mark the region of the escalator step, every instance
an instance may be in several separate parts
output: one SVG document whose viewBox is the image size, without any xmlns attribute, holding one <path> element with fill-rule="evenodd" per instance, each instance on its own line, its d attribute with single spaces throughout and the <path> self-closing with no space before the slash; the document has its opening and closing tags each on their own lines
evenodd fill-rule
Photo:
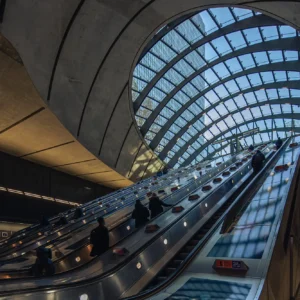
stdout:
<svg viewBox="0 0 300 300">
<path fill-rule="evenodd" d="M 170 267 L 172 267 L 176 268 L 184 261 L 179 259 L 175 259 L 170 263 Z"/>
<path fill-rule="evenodd" d="M 185 258 L 189 255 L 188 254 L 187 252 L 183 252 L 178 255 L 178 259 L 183 259 L 181 260 L 187 259 Z"/>
<path fill-rule="evenodd" d="M 159 284 L 167 279 L 167 277 L 165 276 L 158 276 L 156 280 L 157 282 L 157 284 Z"/>
<path fill-rule="evenodd" d="M 196 239 L 200 240 L 205 236 L 202 234 L 197 234 L 195 237 Z"/>
<path fill-rule="evenodd" d="M 166 270 L 166 274 L 169 276 L 176 271 L 176 268 L 168 267 Z"/>
<path fill-rule="evenodd" d="M 186 252 L 190 253 L 194 248 L 194 246 L 190 246 L 188 245 L 184 247 L 185 252 Z"/>
<path fill-rule="evenodd" d="M 190 240 L 188 244 L 192 246 L 194 246 L 198 244 L 199 240 L 198 240 L 192 239 L 194 240 Z"/>
</svg>

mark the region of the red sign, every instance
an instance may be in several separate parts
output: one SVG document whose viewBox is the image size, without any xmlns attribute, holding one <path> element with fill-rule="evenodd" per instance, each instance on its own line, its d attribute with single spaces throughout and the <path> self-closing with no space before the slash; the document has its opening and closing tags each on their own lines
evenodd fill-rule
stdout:
<svg viewBox="0 0 300 300">
<path fill-rule="evenodd" d="M 238 271 L 242 271 L 246 272 L 249 269 L 247 265 L 242 261 L 228 260 L 224 260 L 218 259 L 216 260 L 215 261 L 213 267 L 216 270 L 225 270 Z"/>
</svg>

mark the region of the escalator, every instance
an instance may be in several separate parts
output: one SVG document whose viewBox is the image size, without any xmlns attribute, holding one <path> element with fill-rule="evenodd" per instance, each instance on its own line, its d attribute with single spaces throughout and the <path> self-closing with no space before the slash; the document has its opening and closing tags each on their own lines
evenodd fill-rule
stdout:
<svg viewBox="0 0 300 300">
<path fill-rule="evenodd" d="M 140 277 L 147 271 L 148 267 L 157 263 L 170 250 L 178 241 L 183 242 L 183 236 L 188 237 L 198 228 L 200 229 L 211 217 L 236 191 L 239 187 L 244 185 L 248 182 L 250 166 L 249 159 L 244 158 L 234 165 L 227 166 L 227 170 L 224 170 L 220 173 L 210 177 L 210 183 L 211 187 L 208 191 L 204 188 L 210 184 L 208 184 L 198 191 L 200 198 L 195 202 L 189 201 L 187 196 L 182 202 L 184 208 L 183 212 L 179 214 L 175 214 L 169 211 L 159 217 L 156 222 L 161 229 L 156 232 L 146 235 L 140 230 L 118 246 L 129 249 L 129 255 L 122 257 L 118 257 L 108 253 L 96 260 L 94 264 L 89 264 L 78 270 L 76 273 L 72 272 L 68 277 L 59 275 L 43 279 L 33 281 L 23 280 L 9 280 L 7 282 L 2 282 L 2 290 L 3 294 L 9 295 L 8 290 L 18 293 L 30 293 L 32 290 L 31 299 L 38 299 L 45 289 L 56 287 L 55 293 L 65 292 L 64 287 L 75 288 L 77 296 L 81 289 L 77 289 L 78 285 L 83 286 L 87 284 L 95 286 L 101 285 L 102 293 L 111 295 L 111 299 L 116 299 L 115 294 L 122 294 L 119 289 L 124 289 L 125 281 L 130 278 L 131 283 L 126 281 L 126 287 L 131 286 L 133 282 L 137 282 Z M 117 283 L 125 275 L 121 285 Z M 182 231 L 189 233 L 182 236 Z M 174 237 L 173 231 L 178 233 Z M 270 158 L 274 152 L 270 152 Z M 16 295 L 14 299 L 19 299 Z M 108 262 L 106 265 L 102 262 Z"/>
<path fill-rule="evenodd" d="M 268 273 L 268 269 L 287 201 L 290 195 L 294 195 L 294 189 L 297 185 L 298 175 L 300 166 L 299 159 L 300 151 L 299 147 L 293 148 L 288 148 L 289 140 L 276 154 L 259 174 L 244 188 L 242 192 L 236 191 L 239 195 L 235 195 L 210 218 L 201 229 L 195 232 L 191 239 L 165 264 L 161 263 L 157 268 L 140 278 L 138 282 L 124 293 L 121 298 L 126 300 L 149 299 L 157 300 L 162 299 L 176 300 L 181 299 L 214 299 L 239 299 L 243 300 L 262 299 L 285 299 L 286 295 L 269 294 L 270 285 L 264 283 L 267 273 L 273 280 L 274 290 L 279 290 L 278 286 L 283 286 L 287 284 L 276 280 L 276 272 L 281 272 L 283 264 L 278 254 L 274 254 L 273 263 L 277 266 L 272 268 L 273 273 Z M 295 138 L 291 145 L 300 141 L 300 138 Z M 282 275 L 282 280 L 288 275 Z M 289 220 L 289 213 L 285 216 Z"/>
<path fill-rule="evenodd" d="M 56 242 L 52 241 L 48 243 L 52 248 L 54 253 L 54 259 L 57 273 L 65 272 L 67 270 L 77 268 L 94 259 L 89 256 L 91 248 L 89 244 L 89 236 L 90 228 L 87 231 L 87 237 L 73 242 L 72 239 L 66 240 L 66 238 L 62 240 L 62 245 L 60 245 Z M 26 277 L 30 276 L 30 262 L 34 262 L 35 258 L 33 253 L 29 257 L 23 256 L 19 259 L 17 259 L 6 262 L 0 270 L 0 278 L 13 278 Z M 131 213 L 127 216 L 127 220 L 116 224 L 115 226 L 111 226 L 111 246 L 113 246 L 121 241 L 130 234 L 134 232 L 134 226 L 133 222 L 130 218 Z M 177 190 L 166 198 L 166 202 L 170 204 L 176 204 L 186 192 L 182 190 Z M 202 180 L 203 183 L 217 172 L 222 169 L 221 164 L 216 170 L 212 169 L 207 173 L 206 177 L 204 176 Z M 187 184 L 187 189 L 188 189 L 195 185 L 193 182 Z M 58 249 L 64 248 L 64 253 Z M 72 235 L 78 236 L 73 231 Z M 77 258 L 80 257 L 80 260 Z M 225 162 L 224 166 L 226 166 Z"/>
</svg>

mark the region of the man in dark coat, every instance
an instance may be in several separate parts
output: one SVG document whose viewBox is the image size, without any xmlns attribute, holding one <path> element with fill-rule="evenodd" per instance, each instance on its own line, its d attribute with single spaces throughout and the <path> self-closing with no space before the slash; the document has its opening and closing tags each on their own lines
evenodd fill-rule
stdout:
<svg viewBox="0 0 300 300">
<path fill-rule="evenodd" d="M 134 209 L 132 214 L 132 218 L 135 219 L 135 227 L 137 228 L 142 226 L 146 224 L 144 223 L 147 223 L 149 215 L 149 213 L 148 209 L 144 206 L 142 204 L 140 200 L 137 200 L 135 205 L 135 209 Z"/>
<path fill-rule="evenodd" d="M 254 150 L 254 146 L 251 144 L 248 149 L 249 151 L 253 151 Z"/>
<path fill-rule="evenodd" d="M 252 160 L 252 166 L 254 173 L 258 173 L 263 168 L 264 160 L 265 162 L 265 157 L 263 153 L 259 150 L 257 150 L 257 152 L 253 155 Z"/>
<path fill-rule="evenodd" d="M 109 232 L 107 228 L 105 226 L 105 222 L 103 217 L 99 217 L 97 220 L 99 225 L 97 228 L 93 229 L 90 235 L 90 242 L 93 246 L 90 256 L 95 256 L 100 255 L 105 252 L 109 249 Z"/>
<path fill-rule="evenodd" d="M 159 198 L 154 192 L 149 200 L 149 209 L 151 212 L 151 218 L 153 218 L 157 216 L 159 214 L 163 212 L 163 206 L 166 207 L 170 207 L 173 205 L 166 204 L 162 201 Z"/>
<path fill-rule="evenodd" d="M 276 146 L 277 150 L 282 146 L 283 142 L 279 136 L 278 139 L 276 142 Z"/>
</svg>

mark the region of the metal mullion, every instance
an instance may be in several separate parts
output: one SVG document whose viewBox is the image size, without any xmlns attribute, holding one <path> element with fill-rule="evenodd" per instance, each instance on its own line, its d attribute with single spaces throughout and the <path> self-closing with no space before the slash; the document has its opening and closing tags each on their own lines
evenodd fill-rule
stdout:
<svg viewBox="0 0 300 300">
<path fill-rule="evenodd" d="M 160 57 L 160 56 L 150 50 L 150 53 L 157 58 L 167 65 L 168 65 L 168 62 Z M 167 44 L 168 48 L 170 48 L 173 52 L 173 48 L 172 50 Z"/>
<path fill-rule="evenodd" d="M 264 43 L 265 41 L 264 37 L 262 33 L 261 27 L 257 27 L 261 38 Z"/>
<path fill-rule="evenodd" d="M 140 62 L 139 65 L 140 65 L 149 70 L 155 73 L 156 74 L 159 72 L 153 69 L 148 66 L 147 66 Z"/>
</svg>

